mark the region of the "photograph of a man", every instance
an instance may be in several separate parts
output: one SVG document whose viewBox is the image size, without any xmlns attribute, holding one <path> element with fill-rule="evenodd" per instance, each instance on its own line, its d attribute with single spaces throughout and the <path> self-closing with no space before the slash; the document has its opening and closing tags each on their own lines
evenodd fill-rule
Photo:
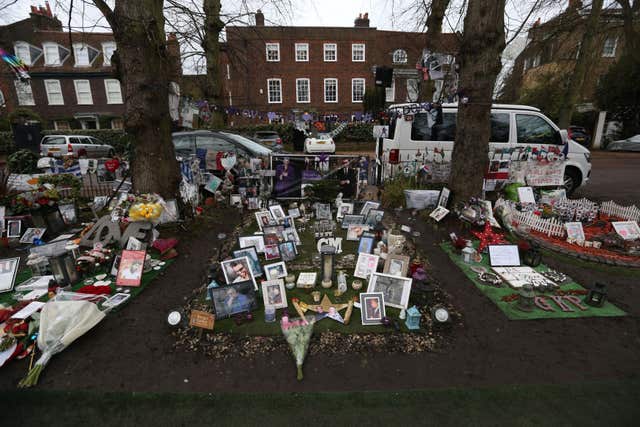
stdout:
<svg viewBox="0 0 640 427">
<path fill-rule="evenodd" d="M 384 297 L 382 293 L 378 292 L 374 292 L 370 293 L 360 293 L 361 315 L 362 325 L 371 325 L 382 324 L 385 314 Z"/>
</svg>

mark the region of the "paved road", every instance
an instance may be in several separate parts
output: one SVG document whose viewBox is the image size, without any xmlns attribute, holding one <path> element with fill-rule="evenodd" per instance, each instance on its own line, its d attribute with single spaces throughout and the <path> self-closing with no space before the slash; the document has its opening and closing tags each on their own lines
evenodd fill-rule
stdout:
<svg viewBox="0 0 640 427">
<path fill-rule="evenodd" d="M 602 201 L 613 200 L 617 203 L 626 205 L 629 204 L 635 204 L 640 207 L 640 153 L 622 153 L 600 152 L 592 152 L 592 169 L 591 178 L 587 186 L 576 191 L 573 197 L 586 197 L 595 201 Z"/>
</svg>

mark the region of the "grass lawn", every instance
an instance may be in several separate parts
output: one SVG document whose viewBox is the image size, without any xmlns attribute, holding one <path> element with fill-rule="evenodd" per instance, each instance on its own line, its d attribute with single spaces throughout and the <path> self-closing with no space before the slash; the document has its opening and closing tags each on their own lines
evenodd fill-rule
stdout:
<svg viewBox="0 0 640 427">
<path fill-rule="evenodd" d="M 408 391 L 329 393 L 253 393 L 189 394 L 118 393 L 27 391 L 0 392 L 3 425 L 33 426 L 38 425 L 96 425 L 100 426 L 177 425 L 326 425 L 457 425 L 559 426 L 636 425 L 640 415 L 638 381 L 618 382 L 568 385 L 504 386 L 485 388 L 420 390 Z"/>
</svg>

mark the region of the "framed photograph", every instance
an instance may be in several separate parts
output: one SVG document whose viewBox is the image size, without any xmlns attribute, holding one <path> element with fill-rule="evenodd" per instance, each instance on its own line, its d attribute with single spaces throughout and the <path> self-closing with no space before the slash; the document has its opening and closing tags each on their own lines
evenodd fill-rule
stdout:
<svg viewBox="0 0 640 427">
<path fill-rule="evenodd" d="M 521 264 L 519 253 L 518 245 L 489 245 L 488 248 L 490 265 L 493 267 L 496 266 L 520 266 Z"/>
<path fill-rule="evenodd" d="M 631 240 L 640 239 L 640 228 L 637 221 L 619 221 L 617 222 L 612 222 L 612 225 L 617 234 L 621 236 L 625 240 Z"/>
<path fill-rule="evenodd" d="M 35 239 L 41 239 L 45 232 L 46 232 L 46 228 L 28 228 L 25 232 L 20 239 L 19 243 L 25 243 L 29 244 L 33 243 L 34 238 Z"/>
<path fill-rule="evenodd" d="M 564 224 L 567 232 L 567 239 L 573 239 L 577 241 L 585 241 L 585 236 L 583 226 L 581 222 L 568 222 Z"/>
<path fill-rule="evenodd" d="M 298 277 L 296 285 L 297 285 L 297 287 L 303 288 L 314 287 L 316 283 L 317 279 L 317 272 L 301 272 Z"/>
<path fill-rule="evenodd" d="M 20 257 L 10 258 L 0 260 L 0 293 L 8 292 L 12 291 L 14 286 L 20 260 Z"/>
<path fill-rule="evenodd" d="M 412 279 L 410 278 L 396 276 L 392 276 L 387 274 L 375 273 L 370 276 L 367 292 L 381 292 L 384 297 L 384 304 L 388 306 L 400 309 L 407 309 L 411 289 Z"/>
<path fill-rule="evenodd" d="M 285 228 L 283 231 L 283 237 L 285 241 L 291 241 L 295 243 L 296 245 L 300 245 L 301 243 L 298 233 L 294 226 L 289 228 Z"/>
<path fill-rule="evenodd" d="M 121 255 L 119 254 L 118 254 L 114 256 L 114 259 L 111 267 L 110 274 L 112 276 L 117 277 L 118 273 L 118 271 L 121 259 Z"/>
<path fill-rule="evenodd" d="M 7 223 L 7 237 L 10 238 L 19 238 L 21 234 L 21 221 L 19 220 L 8 220 Z"/>
<path fill-rule="evenodd" d="M 360 239 L 359 243 L 358 250 L 359 253 L 363 253 L 370 254 L 373 250 L 375 238 L 370 236 L 362 236 Z"/>
<path fill-rule="evenodd" d="M 263 281 L 261 285 L 262 287 L 263 302 L 265 307 L 270 306 L 276 308 L 274 309 L 286 308 L 288 304 L 287 302 L 286 291 L 283 279 L 274 279 L 276 280 Z"/>
<path fill-rule="evenodd" d="M 285 241 L 284 234 L 284 227 L 281 225 L 276 225 L 278 226 L 274 226 L 264 227 L 263 231 L 265 235 L 275 234 L 276 235 L 278 240 L 277 243 L 280 243 Z"/>
<path fill-rule="evenodd" d="M 238 283 L 247 281 L 251 281 L 253 284 L 256 291 L 258 289 L 257 284 L 253 275 L 251 267 L 251 263 L 248 257 L 245 256 L 239 257 L 229 260 L 222 261 L 221 264 L 226 282 L 228 284 Z"/>
<path fill-rule="evenodd" d="M 251 311 L 256 309 L 258 305 L 254 284 L 249 280 L 243 282 L 235 283 L 230 285 L 210 289 L 209 292 L 213 303 L 216 319 L 221 319 L 226 318 L 238 313 Z"/>
<path fill-rule="evenodd" d="M 110 297 L 105 301 L 101 304 L 105 307 L 116 307 L 122 304 L 128 300 L 132 294 L 128 293 L 116 293 Z"/>
<path fill-rule="evenodd" d="M 344 216 L 345 215 L 349 214 L 353 214 L 354 208 L 354 204 L 352 203 L 343 203 L 345 202 L 341 203 L 338 209 L 337 216 L 337 218 L 343 218 Z"/>
<path fill-rule="evenodd" d="M 263 253 L 265 244 L 264 241 L 264 237 L 261 235 L 252 235 L 250 236 L 239 236 L 239 244 L 240 248 L 245 248 L 250 247 L 254 245 L 258 253 Z"/>
<path fill-rule="evenodd" d="M 235 258 L 247 257 L 249 259 L 252 273 L 254 277 L 259 277 L 263 275 L 262 267 L 258 255 L 257 250 L 255 246 L 252 246 L 233 251 L 233 253 Z"/>
<path fill-rule="evenodd" d="M 301 216 L 301 214 L 299 208 L 292 208 L 288 210 L 288 216 L 295 219 L 296 218 L 300 218 Z"/>
<path fill-rule="evenodd" d="M 147 248 L 147 244 L 136 238 L 132 236 L 129 238 L 125 249 L 135 251 L 144 250 Z"/>
<path fill-rule="evenodd" d="M 362 224 L 356 224 L 352 225 L 349 225 L 346 240 L 349 241 L 358 241 L 364 232 L 369 231 L 370 227 L 366 225 Z"/>
<path fill-rule="evenodd" d="M 362 325 L 375 325 L 383 323 L 383 319 L 386 315 L 385 310 L 384 294 L 380 292 L 368 292 L 360 294 L 361 316 Z"/>
<path fill-rule="evenodd" d="M 265 274 L 267 280 L 273 280 L 281 278 L 285 278 L 288 275 L 286 267 L 285 262 L 279 262 L 277 263 L 271 264 L 264 266 Z"/>
<path fill-rule="evenodd" d="M 265 257 L 266 260 L 270 260 L 279 259 L 280 257 L 279 243 L 277 241 L 277 236 L 276 239 L 276 243 L 274 244 L 266 244 L 264 253 Z"/>
<path fill-rule="evenodd" d="M 296 258 L 297 254 L 295 243 L 292 241 L 285 241 L 287 242 L 280 243 L 279 246 L 280 255 L 283 261 L 287 261 L 286 262 L 294 260 Z"/>
<path fill-rule="evenodd" d="M 435 220 L 437 222 L 441 221 L 449 212 L 449 210 L 442 206 L 437 206 L 430 214 L 429 216 Z"/>
<path fill-rule="evenodd" d="M 145 261 L 146 251 L 140 251 L 122 250 L 121 258 L 116 279 L 116 286 L 127 286 L 136 287 L 140 286 Z"/>
<path fill-rule="evenodd" d="M 316 206 L 316 219 L 319 220 L 323 219 L 330 220 L 332 219 L 332 216 L 330 204 L 322 203 L 317 203 Z"/>
<path fill-rule="evenodd" d="M 242 203 L 242 194 L 231 194 L 230 197 L 230 205 L 235 207 L 239 207 Z"/>
<path fill-rule="evenodd" d="M 394 276 L 406 277 L 409 268 L 410 258 L 409 256 L 398 255 L 394 254 L 389 254 L 386 260 L 384 268 L 382 273 L 388 274 Z"/>
<path fill-rule="evenodd" d="M 344 229 L 348 229 L 349 225 L 361 225 L 365 223 L 365 217 L 362 215 L 355 215 L 347 214 L 343 217 L 342 221 L 341 226 Z"/>
<path fill-rule="evenodd" d="M 368 214 L 371 209 L 376 209 L 380 206 L 380 202 L 366 201 L 362 208 L 359 214 L 366 218 Z"/>
<path fill-rule="evenodd" d="M 281 205 L 277 204 L 279 205 L 273 205 L 268 208 L 276 222 L 280 222 L 284 220 L 285 216 L 286 216 L 283 209 Z"/>
<path fill-rule="evenodd" d="M 370 275 L 376 272 L 377 270 L 379 260 L 379 256 L 366 253 L 359 253 L 357 262 L 354 273 L 354 277 L 365 279 L 369 279 Z"/>
<path fill-rule="evenodd" d="M 265 249 L 266 252 L 266 246 L 275 245 L 277 246 L 280 242 L 280 239 L 279 239 L 277 234 L 271 233 L 264 235 Z"/>
<path fill-rule="evenodd" d="M 440 193 L 437 204 L 437 207 L 441 207 L 446 208 L 447 206 L 450 195 L 450 191 L 447 187 L 443 187 Z"/>
<path fill-rule="evenodd" d="M 64 222 L 67 225 L 75 224 L 77 221 L 77 212 L 75 204 L 72 203 L 68 204 L 62 204 L 58 206 L 60 212 Z"/>
<path fill-rule="evenodd" d="M 259 198 L 255 197 L 250 197 L 247 199 L 248 203 L 248 209 L 251 210 L 256 210 L 260 208 L 260 202 Z"/>
<path fill-rule="evenodd" d="M 294 226 L 294 219 L 289 216 L 285 216 L 282 221 L 282 226 L 286 229 L 291 227 Z"/>
<path fill-rule="evenodd" d="M 384 211 L 376 209 L 370 209 L 365 221 L 365 224 L 371 226 L 369 227 L 373 227 L 377 224 L 382 221 L 384 215 Z"/>
</svg>

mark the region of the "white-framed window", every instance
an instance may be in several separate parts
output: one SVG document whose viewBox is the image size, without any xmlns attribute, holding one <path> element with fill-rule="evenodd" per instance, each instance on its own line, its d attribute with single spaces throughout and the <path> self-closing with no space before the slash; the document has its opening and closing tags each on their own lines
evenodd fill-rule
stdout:
<svg viewBox="0 0 640 427">
<path fill-rule="evenodd" d="M 385 101 L 388 102 L 395 102 L 395 80 L 393 80 L 391 86 L 385 88 Z"/>
<path fill-rule="evenodd" d="M 230 64 L 226 64 L 226 76 L 227 80 L 230 80 L 231 79 L 230 68 Z"/>
<path fill-rule="evenodd" d="M 16 79 L 14 82 L 17 94 L 18 104 L 22 106 L 34 106 L 35 103 L 31 86 L 29 81 L 25 82 L 20 81 Z"/>
<path fill-rule="evenodd" d="M 60 51 L 58 50 L 58 43 L 48 42 L 43 43 L 44 59 L 45 65 L 50 66 L 57 66 L 61 65 Z"/>
<path fill-rule="evenodd" d="M 334 78 L 324 78 L 324 103 L 338 103 L 338 79 Z"/>
<path fill-rule="evenodd" d="M 296 103 L 310 103 L 310 78 L 297 78 L 296 81 Z"/>
<path fill-rule="evenodd" d="M 124 123 L 122 118 L 113 118 L 111 121 L 111 128 L 114 129 L 119 130 L 124 129 Z"/>
<path fill-rule="evenodd" d="M 279 78 L 273 78 L 271 79 L 267 79 L 267 87 L 268 103 L 282 103 L 282 80 Z"/>
<path fill-rule="evenodd" d="M 21 59 L 24 64 L 30 66 L 34 64 L 38 60 L 42 54 L 42 50 L 26 42 L 22 41 L 14 42 L 14 52 L 17 57 Z"/>
<path fill-rule="evenodd" d="M 111 66 L 111 58 L 117 47 L 116 43 L 112 41 L 108 41 L 110 42 L 102 42 L 103 64 L 105 66 Z"/>
<path fill-rule="evenodd" d="M 56 130 L 65 131 L 70 130 L 69 122 L 68 121 L 60 120 L 55 120 L 57 121 L 53 121 L 54 129 Z"/>
<path fill-rule="evenodd" d="M 74 43 L 73 45 L 75 61 L 75 66 L 80 67 L 86 66 L 90 66 L 99 54 L 100 52 L 86 43 Z"/>
<path fill-rule="evenodd" d="M 364 62 L 365 60 L 365 44 L 359 43 L 355 44 L 352 44 L 352 62 Z"/>
<path fill-rule="evenodd" d="M 604 42 L 603 47 L 602 53 L 602 57 L 615 57 L 618 39 L 617 37 L 607 37 Z"/>
<path fill-rule="evenodd" d="M 365 78 L 352 78 L 352 103 L 362 103 L 364 98 L 365 88 Z"/>
<path fill-rule="evenodd" d="M 107 104 L 123 104 L 120 82 L 116 79 L 105 79 L 104 81 Z"/>
<path fill-rule="evenodd" d="M 407 79 L 406 82 L 406 92 L 407 90 L 406 102 L 417 102 L 419 94 L 419 87 L 418 80 L 416 79 Z"/>
<path fill-rule="evenodd" d="M 333 43 L 324 43 L 323 48 L 324 62 L 337 62 L 337 44 Z"/>
<path fill-rule="evenodd" d="M 278 43 L 266 43 L 266 61 L 269 62 L 279 62 L 280 60 L 280 44 Z"/>
<path fill-rule="evenodd" d="M 403 64 L 407 63 L 408 60 L 408 56 L 406 51 L 402 49 L 398 49 L 394 51 L 392 56 L 392 60 L 394 64 Z"/>
<path fill-rule="evenodd" d="M 307 43 L 296 43 L 295 46 L 295 58 L 296 62 L 308 62 L 309 60 L 309 44 Z"/>
<path fill-rule="evenodd" d="M 78 105 L 93 105 L 92 94 L 90 84 L 90 80 L 74 80 L 74 84 L 76 95 Z"/>
<path fill-rule="evenodd" d="M 46 92 L 49 105 L 64 105 L 64 101 L 60 81 L 58 80 L 44 80 L 44 84 Z"/>
</svg>

